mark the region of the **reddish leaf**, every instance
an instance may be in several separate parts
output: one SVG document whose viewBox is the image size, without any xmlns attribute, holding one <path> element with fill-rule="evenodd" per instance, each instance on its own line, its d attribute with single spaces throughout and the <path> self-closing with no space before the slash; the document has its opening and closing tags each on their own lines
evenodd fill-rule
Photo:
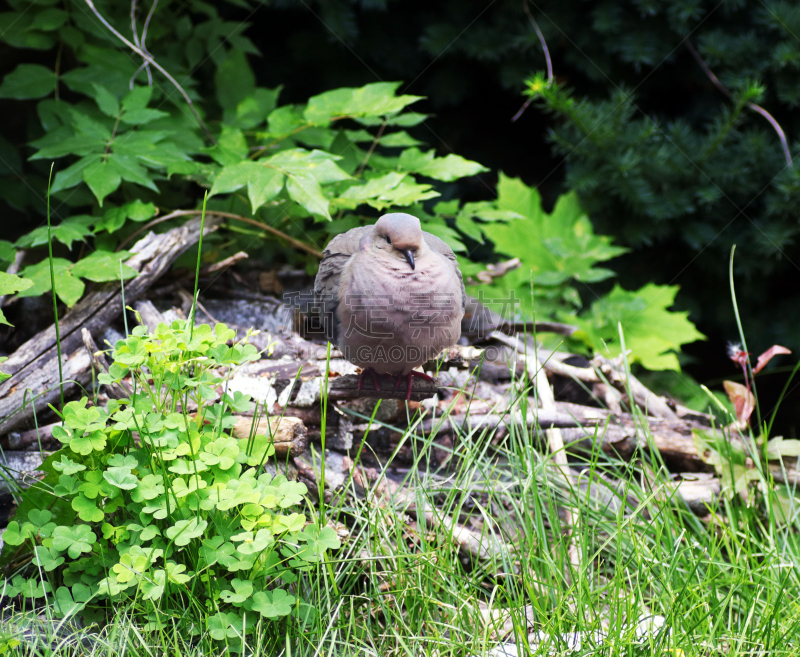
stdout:
<svg viewBox="0 0 800 657">
<path fill-rule="evenodd" d="M 775 355 L 782 354 L 789 354 L 792 352 L 788 348 L 778 345 L 774 345 L 759 356 L 756 366 L 753 370 L 754 374 L 759 372 Z"/>
<path fill-rule="evenodd" d="M 740 344 L 733 343 L 729 343 L 727 351 L 730 359 L 744 369 L 748 360 L 749 352 L 743 351 Z"/>
<path fill-rule="evenodd" d="M 756 399 L 750 390 L 744 385 L 730 381 L 724 381 L 723 383 L 725 390 L 734 406 L 738 422 L 742 427 L 748 424 L 750 416 L 755 408 Z"/>
</svg>

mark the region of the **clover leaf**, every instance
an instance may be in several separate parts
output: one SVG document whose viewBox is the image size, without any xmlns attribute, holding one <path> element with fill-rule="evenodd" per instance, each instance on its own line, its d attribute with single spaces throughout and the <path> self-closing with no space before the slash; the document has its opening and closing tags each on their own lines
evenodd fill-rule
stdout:
<svg viewBox="0 0 800 657">
<path fill-rule="evenodd" d="M 192 571 L 185 573 L 186 569 L 186 565 L 178 564 L 169 560 L 166 564 L 166 569 L 168 580 L 177 584 L 184 584 L 190 580 L 194 574 Z"/>
<path fill-rule="evenodd" d="M 62 552 L 66 549 L 71 559 L 77 559 L 81 553 L 92 551 L 92 545 L 96 542 L 97 538 L 91 528 L 87 525 L 77 525 L 71 528 L 63 526 L 57 526 L 53 532 L 52 541 L 53 549 Z"/>
<path fill-rule="evenodd" d="M 232 541 L 241 543 L 237 546 L 237 551 L 246 556 L 257 554 L 261 552 L 271 545 L 274 541 L 272 534 L 268 529 L 261 529 L 254 533 L 249 531 L 238 534 L 231 537 Z"/>
<path fill-rule="evenodd" d="M 220 536 L 217 536 L 203 541 L 200 550 L 200 555 L 203 560 L 208 566 L 212 566 L 218 563 L 226 567 L 233 563 L 237 563 L 238 559 L 234 554 L 236 549 L 233 544 L 229 542 L 225 542 L 224 538 Z"/>
<path fill-rule="evenodd" d="M 303 514 L 294 513 L 288 516 L 277 516 L 273 522 L 272 532 L 275 534 L 286 532 L 298 532 L 304 528 L 307 520 Z"/>
<path fill-rule="evenodd" d="M 289 594 L 285 590 L 279 589 L 272 591 L 260 591 L 253 596 L 253 601 L 250 607 L 253 611 L 256 611 L 266 618 L 276 618 L 289 615 L 295 602 L 295 597 Z"/>
<path fill-rule="evenodd" d="M 30 523 L 24 523 L 21 527 L 17 521 L 11 521 L 3 534 L 3 542 L 14 546 L 19 545 L 35 535 L 37 529 Z"/>
<path fill-rule="evenodd" d="M 176 546 L 183 546 L 187 545 L 195 538 L 202 536 L 209 522 L 196 517 L 190 519 L 177 521 L 174 525 L 166 530 L 165 535 L 170 539 L 174 539 Z"/>
<path fill-rule="evenodd" d="M 221 641 L 227 638 L 235 638 L 239 635 L 235 628 L 242 626 L 242 619 L 238 614 L 231 612 L 220 612 L 208 618 L 208 631 L 210 636 L 215 639 Z"/>
<path fill-rule="evenodd" d="M 158 600 L 163 594 L 165 589 L 166 577 L 166 571 L 162 569 L 155 570 L 150 577 L 145 576 L 142 581 L 143 598 L 146 600 Z"/>
<path fill-rule="evenodd" d="M 62 497 L 71 496 L 77 494 L 80 488 L 80 480 L 75 476 L 68 474 L 62 474 L 58 480 L 59 483 L 55 486 L 53 491 L 56 496 Z"/>
<path fill-rule="evenodd" d="M 86 466 L 75 462 L 70 459 L 66 455 L 62 455 L 60 461 L 56 461 L 52 464 L 55 470 L 63 473 L 66 475 L 73 475 L 81 471 L 86 470 Z M 58 427 L 54 427 L 54 429 Z"/>
<path fill-rule="evenodd" d="M 34 551 L 34 557 L 33 561 L 34 565 L 41 567 L 47 572 L 54 570 L 58 567 L 63 564 L 65 560 L 63 556 L 58 556 L 58 552 L 54 549 L 50 549 L 44 546 L 35 546 Z"/>
<path fill-rule="evenodd" d="M 135 578 L 139 580 L 149 565 L 149 560 L 145 555 L 128 553 L 121 555 L 119 563 L 112 566 L 112 570 L 118 582 L 124 584 L 130 582 Z"/>
<path fill-rule="evenodd" d="M 87 522 L 100 522 L 104 516 L 104 512 L 97 508 L 96 504 L 81 493 L 75 497 L 71 505 L 74 510 L 78 513 L 79 518 Z"/>
<path fill-rule="evenodd" d="M 220 592 L 220 598 L 224 601 L 235 605 L 240 606 L 253 594 L 253 583 L 248 580 L 242 580 L 235 578 L 231 581 L 232 591 L 227 589 Z"/>
<path fill-rule="evenodd" d="M 142 502 L 154 499 L 163 494 L 165 490 L 163 483 L 163 479 L 162 475 L 146 474 L 139 482 L 135 490 L 132 491 L 131 498 L 134 502 Z"/>
<path fill-rule="evenodd" d="M 98 430 L 86 435 L 77 435 L 69 440 L 70 449 L 77 453 L 85 456 L 95 451 L 100 451 L 104 449 L 106 445 L 106 436 L 102 431 Z"/>
<path fill-rule="evenodd" d="M 120 454 L 114 454 L 108 459 L 107 464 L 108 466 L 124 468 L 130 471 L 131 470 L 138 467 L 138 462 L 135 456 L 131 454 L 124 455 Z"/>
<path fill-rule="evenodd" d="M 102 474 L 105 480 L 114 487 L 125 490 L 132 490 L 136 488 L 138 484 L 138 480 L 136 476 L 132 474 L 128 468 L 122 467 L 110 467 Z"/>
<path fill-rule="evenodd" d="M 239 451 L 238 441 L 234 438 L 222 437 L 208 444 L 200 454 L 200 459 L 208 465 L 216 465 L 223 471 L 231 468 L 234 464 Z"/>
<path fill-rule="evenodd" d="M 337 549 L 342 545 L 334 529 L 327 527 L 320 528 L 315 525 L 310 525 L 303 531 L 296 535 L 297 540 L 305 541 L 306 545 L 298 551 L 297 556 L 301 559 L 308 562 L 316 562 L 320 560 L 326 549 Z"/>
<path fill-rule="evenodd" d="M 80 492 L 89 499 L 96 499 L 98 496 L 103 497 L 109 496 L 114 490 L 109 488 L 104 478 L 103 473 L 96 471 L 88 471 L 84 478 L 84 482 L 79 488 Z"/>
<path fill-rule="evenodd" d="M 47 593 L 53 592 L 50 583 L 45 581 L 40 581 L 34 578 L 25 580 L 18 583 L 17 578 L 14 578 L 14 582 L 15 586 L 19 586 L 20 594 L 27 598 L 31 598 L 36 599 L 45 597 Z"/>
<path fill-rule="evenodd" d="M 93 597 L 90 588 L 80 583 L 76 583 L 71 590 L 63 586 L 58 588 L 55 595 L 55 609 L 58 614 L 64 617 L 68 617 L 76 614 L 84 609 L 86 603 Z"/>
</svg>

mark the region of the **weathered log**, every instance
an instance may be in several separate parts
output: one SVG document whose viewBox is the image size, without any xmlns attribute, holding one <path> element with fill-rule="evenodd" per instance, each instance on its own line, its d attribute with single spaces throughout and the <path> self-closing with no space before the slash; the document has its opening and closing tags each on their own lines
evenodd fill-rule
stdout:
<svg viewBox="0 0 800 657">
<path fill-rule="evenodd" d="M 20 451 L 34 451 L 54 449 L 58 449 L 60 445 L 59 441 L 53 437 L 53 428 L 56 426 L 61 426 L 61 422 L 51 423 L 38 428 L 19 432 L 12 431 L 0 438 L 0 446 L 3 450 Z"/>
<path fill-rule="evenodd" d="M 0 494 L 6 494 L 20 488 L 27 488 L 40 480 L 45 474 L 37 470 L 50 453 L 48 452 L 6 451 L 0 454 Z"/>
<path fill-rule="evenodd" d="M 501 414 L 452 414 L 435 417 L 427 417 L 418 424 L 416 430 L 427 435 L 435 431 L 437 435 L 455 433 L 475 436 L 487 431 L 495 441 L 505 438 L 511 429 L 524 430 L 535 436 L 538 429 L 546 430 L 554 428 L 562 428 L 563 440 L 568 452 L 576 450 L 586 452 L 598 448 L 609 454 L 629 459 L 640 449 L 648 451 L 652 443 L 665 462 L 673 471 L 696 472 L 709 471 L 710 467 L 698 453 L 690 430 L 698 425 L 685 421 L 673 422 L 656 418 L 647 418 L 648 431 L 644 431 L 633 415 L 622 413 L 614 413 L 601 409 L 556 401 L 556 412 L 543 410 L 529 411 L 525 417 L 518 411 Z M 384 434 L 403 433 L 406 429 L 400 425 L 396 428 L 373 427 L 371 434 L 378 441 Z M 353 435 L 357 443 L 366 427 L 354 426 Z M 396 444 L 386 441 L 386 450 L 392 451 Z M 372 448 L 380 450 L 379 445 L 373 443 Z"/>
<path fill-rule="evenodd" d="M 20 347 L 3 365 L 3 370 L 13 376 L 0 384 L 0 434 L 16 428 L 31 418 L 34 413 L 55 402 L 60 396 L 55 325 L 42 331 Z M 62 353 L 68 354 L 64 376 L 64 390 L 67 395 L 78 384 L 84 385 L 91 379 L 88 370 L 90 360 L 84 348 L 80 329 L 85 328 L 94 335 L 98 335 L 123 309 L 121 287 L 119 282 L 110 282 L 91 292 L 66 314 L 59 323 Z M 199 218 L 160 235 L 150 234 L 135 244 L 132 250 L 135 254 L 125 263 L 138 271 L 139 275 L 125 283 L 125 299 L 128 304 L 142 295 L 170 266 L 179 256 L 199 239 L 201 226 Z M 222 219 L 212 218 L 205 223 L 205 233 L 213 231 L 220 225 Z M 23 407 L 23 400 L 30 402 Z"/>
<path fill-rule="evenodd" d="M 299 418 L 291 417 L 261 417 L 255 424 L 252 417 L 242 417 L 238 419 L 232 430 L 233 437 L 245 440 L 252 435 L 265 435 L 272 439 L 276 456 L 284 458 L 287 454 L 294 457 L 302 454 L 308 446 L 308 437 L 305 425 Z"/>
</svg>

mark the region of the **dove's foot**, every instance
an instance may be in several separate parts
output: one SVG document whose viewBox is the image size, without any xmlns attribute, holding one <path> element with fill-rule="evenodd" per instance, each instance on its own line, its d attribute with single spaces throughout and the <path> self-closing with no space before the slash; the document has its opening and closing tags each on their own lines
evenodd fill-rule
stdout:
<svg viewBox="0 0 800 657">
<path fill-rule="evenodd" d="M 373 368 L 365 368 L 361 370 L 358 376 L 357 393 L 360 393 L 362 389 L 363 377 L 366 372 L 369 372 L 373 382 L 375 391 L 380 392 L 380 386 L 378 380 L 378 376 L 376 372 Z"/>
<path fill-rule="evenodd" d="M 405 400 L 410 401 L 413 385 L 413 377 L 418 377 L 430 382 L 433 382 L 433 378 L 426 374 L 412 369 L 407 375 L 398 375 L 395 382 L 394 391 L 396 391 L 400 384 L 405 378 L 406 382 L 406 395 Z"/>
</svg>

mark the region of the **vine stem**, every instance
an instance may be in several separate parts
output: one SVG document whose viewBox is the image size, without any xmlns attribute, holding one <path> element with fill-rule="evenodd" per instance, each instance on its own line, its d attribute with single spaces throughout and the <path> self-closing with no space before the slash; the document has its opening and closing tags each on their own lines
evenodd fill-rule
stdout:
<svg viewBox="0 0 800 657">
<path fill-rule="evenodd" d="M 546 62 L 548 80 L 548 84 L 552 84 L 554 77 L 552 62 L 547 44 L 543 34 L 540 29 L 536 20 L 530 11 L 528 4 L 528 0 L 523 0 L 523 9 L 536 33 L 542 47 Z M 518 120 L 533 101 L 533 97 L 526 100 L 515 115 L 511 119 L 512 123 Z"/>
<path fill-rule="evenodd" d="M 144 39 L 140 40 L 137 31 L 135 14 L 136 10 L 137 0 L 132 0 L 130 16 L 131 20 L 131 26 L 134 42 L 135 45 L 143 51 L 147 51 L 144 45 Z M 148 86 L 152 86 L 153 79 L 149 64 L 146 60 L 136 71 L 130 81 L 129 85 L 131 90 L 134 88 L 134 81 L 138 74 L 143 68 L 146 70 L 148 79 Z"/>
<path fill-rule="evenodd" d="M 788 166 L 792 167 L 793 163 L 786 136 L 782 128 L 775 118 L 766 110 L 761 106 L 751 102 L 747 102 L 746 106 L 753 111 L 759 114 L 768 121 L 778 136 L 781 143 L 784 156 Z M 709 79 L 716 88 L 727 97 L 733 101 L 733 96 L 729 90 L 725 87 L 713 72 L 693 45 L 687 40 L 685 46 Z"/>
<path fill-rule="evenodd" d="M 203 121 L 188 94 L 172 75 L 165 69 L 148 53 L 144 51 L 132 43 L 113 27 L 102 15 L 95 6 L 92 0 L 84 0 L 87 5 L 104 26 L 122 42 L 165 76 L 181 94 L 188 105 L 196 120 L 203 130 L 208 138 L 213 144 L 218 145 L 216 141 Z"/>
<path fill-rule="evenodd" d="M 214 215 L 252 225 L 286 241 L 296 248 L 305 252 L 317 258 L 322 258 L 322 252 L 270 226 L 244 216 L 231 213 L 212 210 L 206 211 L 206 216 L 210 216 Z M 149 222 L 126 238 L 116 249 L 118 251 L 122 249 L 140 234 L 156 225 L 177 217 L 202 215 L 203 210 L 177 210 Z"/>
</svg>

